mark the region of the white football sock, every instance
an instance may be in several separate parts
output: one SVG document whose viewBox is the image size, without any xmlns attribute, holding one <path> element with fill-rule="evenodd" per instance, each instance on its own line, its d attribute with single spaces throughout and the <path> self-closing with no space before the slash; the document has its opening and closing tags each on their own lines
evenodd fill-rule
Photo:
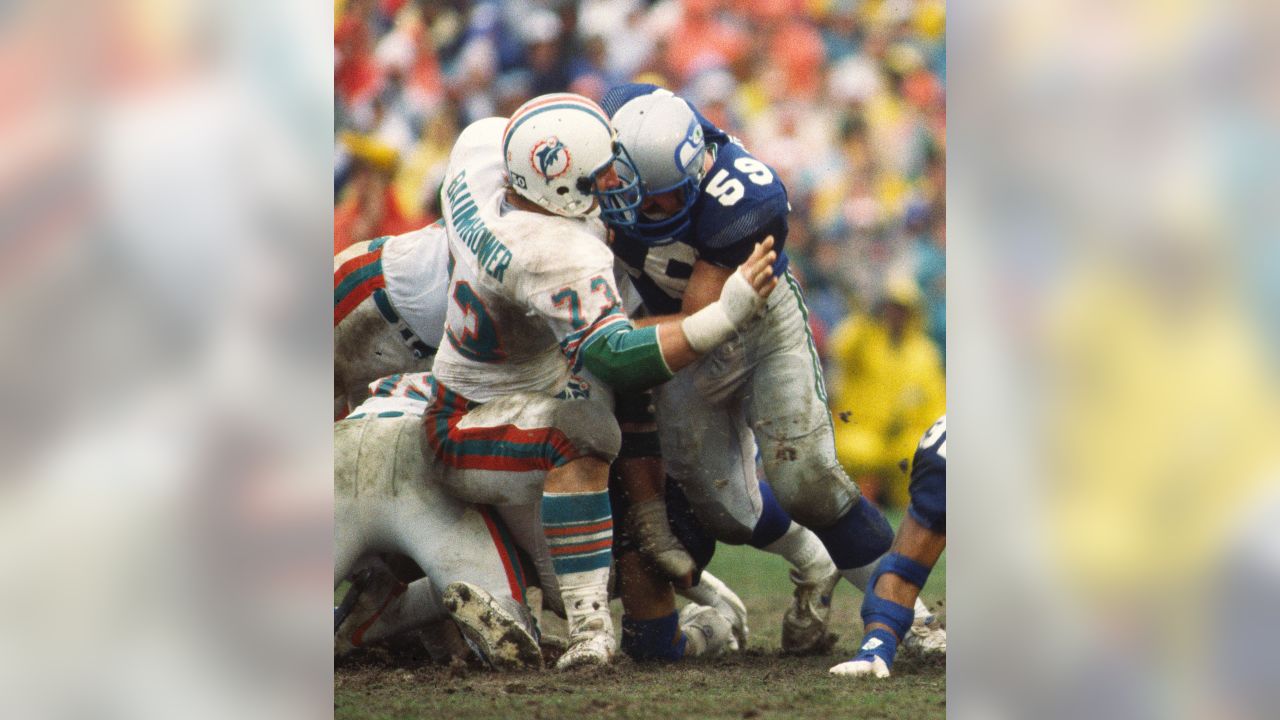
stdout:
<svg viewBox="0 0 1280 720">
<path fill-rule="evenodd" d="M 790 562 L 805 580 L 814 580 L 831 574 L 836 568 L 825 547 L 813 532 L 792 521 L 785 535 L 761 549 L 767 552 L 781 556 Z"/>
</svg>

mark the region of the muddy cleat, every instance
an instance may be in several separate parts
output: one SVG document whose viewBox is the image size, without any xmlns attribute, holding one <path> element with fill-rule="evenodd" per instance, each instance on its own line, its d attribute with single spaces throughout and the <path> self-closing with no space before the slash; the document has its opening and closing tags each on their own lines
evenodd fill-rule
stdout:
<svg viewBox="0 0 1280 720">
<path fill-rule="evenodd" d="M 627 515 L 629 533 L 636 542 L 642 554 L 649 558 L 664 574 L 673 579 L 685 577 L 696 569 L 696 564 L 686 549 L 675 536 L 670 527 L 665 503 L 660 497 L 635 503 Z"/>
<path fill-rule="evenodd" d="M 902 642 L 901 647 L 906 650 L 919 654 L 925 655 L 946 653 L 946 630 L 942 627 L 935 614 L 924 617 L 917 616 Z"/>
<path fill-rule="evenodd" d="M 574 630 L 571 636 L 568 647 L 556 663 L 556 670 L 567 670 L 584 667 L 609 665 L 613 657 L 616 645 L 612 623 L 607 616 L 587 619 L 582 625 Z"/>
<path fill-rule="evenodd" d="M 679 594 L 697 604 L 713 607 L 728 620 L 731 626 L 733 637 L 728 650 L 735 651 L 746 648 L 750 632 L 747 623 L 747 611 L 741 599 L 726 585 L 708 571 L 703 570 L 698 585 L 692 587 L 676 590 Z"/>
<path fill-rule="evenodd" d="M 501 671 L 542 668 L 542 655 L 538 642 L 530 631 L 532 624 L 526 609 L 514 601 L 503 602 L 481 588 L 466 582 L 456 582 L 449 585 L 443 594 L 444 606 L 469 644 L 487 665 Z"/>
<path fill-rule="evenodd" d="M 837 570 L 828 575 L 808 582 L 802 579 L 793 568 L 789 576 L 796 586 L 791 607 L 785 612 L 783 620 L 782 649 L 785 654 L 801 655 L 820 654 L 830 650 L 839 636 L 828 632 L 832 593 L 841 576 Z"/>
<path fill-rule="evenodd" d="M 738 648 L 730 621 L 716 608 L 690 603 L 679 611 L 679 625 L 687 640 L 685 657 L 716 657 Z"/>
<path fill-rule="evenodd" d="M 364 645 L 364 634 L 373 626 L 386 608 L 408 588 L 401 582 L 383 565 L 379 563 L 361 570 L 353 576 L 351 587 L 341 604 L 335 611 L 335 631 L 334 648 L 335 656 L 340 656 Z"/>
</svg>

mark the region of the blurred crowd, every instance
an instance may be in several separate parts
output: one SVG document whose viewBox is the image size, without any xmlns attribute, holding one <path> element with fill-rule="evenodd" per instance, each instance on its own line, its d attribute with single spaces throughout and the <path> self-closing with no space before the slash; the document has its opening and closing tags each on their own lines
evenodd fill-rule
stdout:
<svg viewBox="0 0 1280 720">
<path fill-rule="evenodd" d="M 529 97 L 566 89 L 598 100 L 611 85 L 638 80 L 665 86 L 695 104 L 711 121 L 733 133 L 785 179 L 793 209 L 787 246 L 794 272 L 805 287 L 815 339 L 825 364 L 842 463 L 880 499 L 902 502 L 906 478 L 900 467 L 922 432 L 945 410 L 945 3 L 941 0 L 433 0 L 337 0 L 335 24 L 335 246 L 407 231 L 438 218 L 438 189 L 453 140 L 465 125 L 484 116 L 508 115 Z"/>
</svg>

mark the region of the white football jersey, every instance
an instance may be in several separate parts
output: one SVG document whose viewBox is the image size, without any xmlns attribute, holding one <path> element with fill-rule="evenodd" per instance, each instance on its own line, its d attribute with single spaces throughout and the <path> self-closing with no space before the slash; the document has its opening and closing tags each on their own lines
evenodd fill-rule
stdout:
<svg viewBox="0 0 1280 720">
<path fill-rule="evenodd" d="M 582 366 L 580 351 L 601 330 L 626 321 L 613 275 L 613 257 L 604 242 L 605 228 L 598 218 L 572 219 L 514 208 L 505 199 L 507 187 L 501 145 L 506 119 L 490 117 L 467 126 L 454 145 L 442 190 L 442 208 L 448 234 L 451 270 L 445 333 L 432 372 L 448 388 L 477 403 L 520 391 L 555 395 Z"/>
<path fill-rule="evenodd" d="M 443 223 L 434 223 L 411 232 L 388 238 L 382 248 L 381 260 L 386 292 L 392 305 L 400 317 L 418 337 L 434 349 L 441 345 L 447 307 L 448 265 L 448 244 Z"/>
<path fill-rule="evenodd" d="M 369 385 L 370 396 L 344 419 L 356 419 L 370 415 L 382 417 L 395 417 L 403 415 L 423 416 L 433 397 L 430 381 L 430 373 L 407 373 L 392 375 L 376 380 Z"/>
</svg>

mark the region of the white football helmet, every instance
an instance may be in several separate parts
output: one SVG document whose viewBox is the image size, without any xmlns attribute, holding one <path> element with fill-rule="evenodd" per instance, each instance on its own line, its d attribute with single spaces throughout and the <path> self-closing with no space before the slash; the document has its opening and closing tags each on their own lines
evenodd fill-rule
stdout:
<svg viewBox="0 0 1280 720">
<path fill-rule="evenodd" d="M 557 215 L 568 217 L 583 217 L 590 213 L 599 200 L 602 214 L 629 213 L 633 216 L 639 204 L 639 194 L 635 171 L 617 156 L 614 131 L 604 111 L 587 97 L 569 93 L 555 93 L 532 98 L 513 113 L 503 133 L 503 151 L 509 184 L 518 194 Z M 617 162 L 620 180 L 605 180 L 606 170 Z"/>
<path fill-rule="evenodd" d="M 642 197 L 674 192 L 681 192 L 682 207 L 669 217 L 651 217 L 639 214 L 634 227 L 644 239 L 674 236 L 688 226 L 692 207 L 697 198 L 704 173 L 704 158 L 707 151 L 703 128 L 689 104 L 667 91 L 660 90 L 630 100 L 617 109 L 612 118 L 622 156 L 638 170 Z"/>
</svg>

